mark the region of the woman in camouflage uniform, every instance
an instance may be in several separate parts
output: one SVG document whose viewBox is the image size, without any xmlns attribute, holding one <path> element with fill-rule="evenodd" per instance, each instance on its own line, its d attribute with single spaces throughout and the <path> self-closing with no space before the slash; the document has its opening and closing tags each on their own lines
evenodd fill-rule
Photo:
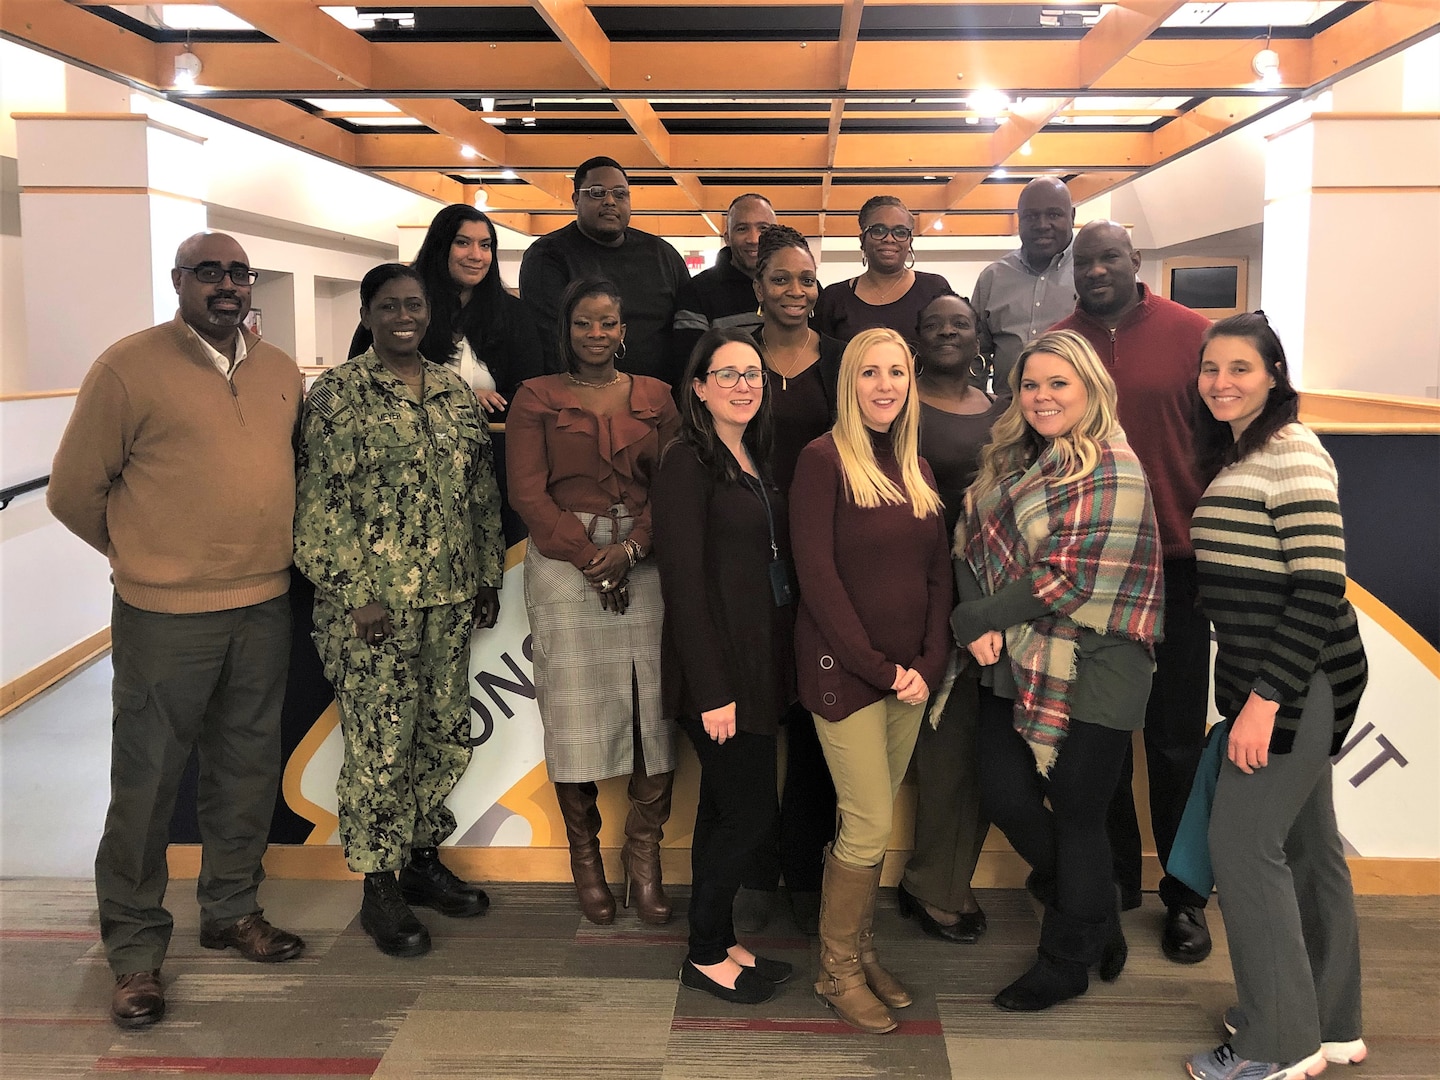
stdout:
<svg viewBox="0 0 1440 1080">
<path fill-rule="evenodd" d="M 361 285 L 361 318 L 375 340 L 365 353 L 319 377 L 304 410 L 295 531 L 295 565 L 315 584 L 314 639 L 339 705 L 345 752 L 337 789 L 341 838 L 349 868 L 365 874 L 361 924 L 384 953 L 414 957 L 429 950 L 429 936 L 408 905 L 423 903 L 449 916 L 479 916 L 489 907 L 486 893 L 462 881 L 439 861 L 436 848 L 457 826 L 445 802 L 470 760 L 469 641 L 473 628 L 495 625 L 504 554 L 499 503 L 489 433 L 471 389 L 449 369 L 425 360 L 418 350 L 430 318 L 425 289 L 414 269 L 387 263 L 368 272 Z"/>
</svg>

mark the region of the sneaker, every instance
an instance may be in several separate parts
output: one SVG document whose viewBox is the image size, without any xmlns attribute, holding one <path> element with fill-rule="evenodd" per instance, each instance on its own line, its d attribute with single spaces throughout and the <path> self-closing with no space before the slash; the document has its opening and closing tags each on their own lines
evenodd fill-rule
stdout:
<svg viewBox="0 0 1440 1080">
<path fill-rule="evenodd" d="M 489 897 L 483 890 L 460 879 L 439 858 L 437 848 L 414 848 L 409 864 L 399 870 L 398 879 L 406 903 L 430 907 L 448 917 L 470 917 L 482 915 L 489 909 Z"/>
<path fill-rule="evenodd" d="M 1330 1041 L 1321 1043 L 1321 1052 L 1327 1063 L 1340 1064 L 1358 1064 L 1365 1060 L 1368 1050 L 1362 1038 L 1349 1041 Z M 1222 1022 L 1228 1035 L 1235 1034 L 1243 1017 L 1237 1004 L 1226 1009 L 1222 1018 Z"/>
<path fill-rule="evenodd" d="M 1187 1073 L 1195 1080 L 1301 1080 L 1319 1075 L 1326 1068 L 1326 1062 L 1320 1050 L 1292 1064 L 1252 1061 L 1240 1057 L 1227 1041 L 1211 1051 L 1195 1054 L 1186 1063 Z"/>
</svg>

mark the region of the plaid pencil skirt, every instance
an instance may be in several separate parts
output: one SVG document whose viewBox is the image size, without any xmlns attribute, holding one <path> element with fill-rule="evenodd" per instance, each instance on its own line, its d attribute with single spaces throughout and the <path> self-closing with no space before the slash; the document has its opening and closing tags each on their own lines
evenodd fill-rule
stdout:
<svg viewBox="0 0 1440 1080">
<path fill-rule="evenodd" d="M 650 559 L 641 560 L 629 573 L 629 605 L 623 615 L 602 609 L 599 594 L 570 562 L 545 558 L 533 544 L 527 546 L 524 567 L 525 601 L 533 639 L 533 663 L 538 705 L 545 733 L 545 757 L 551 782 L 579 783 L 632 773 L 634 765 L 634 713 L 632 709 L 632 676 L 638 688 L 638 724 L 646 773 L 653 775 L 674 770 L 673 725 L 661 715 L 661 641 L 663 606 L 658 569 Z M 621 542 L 631 533 L 634 521 L 622 504 L 610 516 L 575 512 L 598 546 Z"/>
</svg>

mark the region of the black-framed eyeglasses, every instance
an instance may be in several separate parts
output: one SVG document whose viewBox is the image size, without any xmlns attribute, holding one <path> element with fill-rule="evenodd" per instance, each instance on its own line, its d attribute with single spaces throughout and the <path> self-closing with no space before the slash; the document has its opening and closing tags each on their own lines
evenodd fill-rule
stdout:
<svg viewBox="0 0 1440 1080">
<path fill-rule="evenodd" d="M 258 278 L 259 272 L 249 267 L 238 264 L 225 267 L 218 263 L 207 262 L 194 266 L 177 266 L 176 269 L 192 273 L 199 282 L 206 284 L 217 284 L 227 276 L 237 286 L 252 286 Z"/>
<path fill-rule="evenodd" d="M 742 378 L 750 388 L 761 388 L 767 383 L 767 374 L 765 370 L 758 368 L 748 370 L 743 372 L 730 368 L 723 368 L 707 372 L 707 378 L 713 377 L 717 385 L 722 388 L 727 389 L 735 387 Z"/>
<path fill-rule="evenodd" d="M 908 242 L 913 236 L 913 231 L 910 227 L 902 225 L 887 226 L 877 222 L 867 227 L 862 231 L 862 235 L 876 241 L 881 241 L 889 237 L 899 242 Z"/>
<path fill-rule="evenodd" d="M 597 202 L 602 201 L 606 198 L 607 194 L 618 202 L 628 201 L 630 197 L 630 188 L 623 186 L 617 186 L 612 188 L 596 185 L 580 189 L 587 197 Z"/>
</svg>

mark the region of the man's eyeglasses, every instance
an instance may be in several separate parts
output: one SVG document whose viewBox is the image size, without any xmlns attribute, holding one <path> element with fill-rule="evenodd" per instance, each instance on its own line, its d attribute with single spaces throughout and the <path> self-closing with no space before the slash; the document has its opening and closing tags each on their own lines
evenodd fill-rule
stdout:
<svg viewBox="0 0 1440 1080">
<path fill-rule="evenodd" d="M 624 202 L 630 199 L 630 188 L 621 186 L 609 188 L 598 185 L 580 189 L 587 197 L 595 201 L 603 201 L 608 193 L 616 202 Z"/>
<path fill-rule="evenodd" d="M 883 224 L 877 223 L 864 228 L 862 235 L 866 236 L 875 241 L 881 241 L 889 237 L 899 242 L 907 242 L 913 237 L 913 231 L 910 227 L 903 225 L 887 226 Z"/>
<path fill-rule="evenodd" d="M 217 263 L 203 263 L 196 266 L 177 266 L 176 269 L 193 273 L 197 281 L 206 284 L 219 284 L 227 275 L 235 286 L 252 286 L 258 278 L 259 272 L 248 267 L 237 264 L 225 267 Z"/>
<path fill-rule="evenodd" d="M 723 368 L 708 372 L 706 377 L 713 377 L 719 387 L 727 389 L 735 387 L 742 378 L 750 388 L 762 388 L 767 381 L 767 374 L 765 370 L 757 368 L 742 372 L 731 368 Z"/>
</svg>

